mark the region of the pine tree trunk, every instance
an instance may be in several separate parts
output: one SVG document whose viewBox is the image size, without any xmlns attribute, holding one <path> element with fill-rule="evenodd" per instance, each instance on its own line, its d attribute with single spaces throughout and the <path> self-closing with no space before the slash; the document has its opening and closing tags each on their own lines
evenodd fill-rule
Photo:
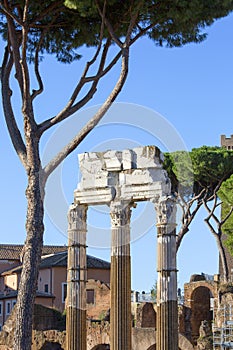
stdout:
<svg viewBox="0 0 233 350">
<path fill-rule="evenodd" d="M 217 245 L 219 252 L 219 256 L 221 261 L 223 273 L 223 281 L 224 283 L 228 282 L 229 275 L 227 261 L 225 253 L 225 250 L 223 246 L 222 241 L 217 234 L 216 242 L 217 240 Z"/>
<path fill-rule="evenodd" d="M 18 291 L 15 334 L 14 345 L 13 350 L 31 350 L 32 336 L 32 326 L 34 302 L 36 293 L 38 276 L 39 265 L 41 257 L 43 242 L 43 234 L 44 230 L 43 219 L 44 210 L 43 205 L 43 191 L 41 195 L 40 172 L 40 162 L 38 157 L 34 164 L 28 172 L 28 185 L 26 193 L 28 203 L 26 225 L 27 236 L 23 251 L 23 264 L 20 283 Z M 36 146 L 33 153 L 36 154 L 35 150 Z"/>
</svg>

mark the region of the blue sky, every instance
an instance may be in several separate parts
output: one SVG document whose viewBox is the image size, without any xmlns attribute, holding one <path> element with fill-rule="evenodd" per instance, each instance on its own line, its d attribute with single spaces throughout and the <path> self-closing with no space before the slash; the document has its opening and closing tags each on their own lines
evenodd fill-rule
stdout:
<svg viewBox="0 0 233 350">
<path fill-rule="evenodd" d="M 67 239 L 64 226 L 59 225 L 51 214 L 51 206 L 66 220 L 66 205 L 72 202 L 74 190 L 79 178 L 77 159 L 77 153 L 112 148 L 119 149 L 149 144 L 156 144 L 164 151 L 168 150 L 171 140 L 175 140 L 174 148 L 181 142 L 187 150 L 204 145 L 220 145 L 220 134 L 233 135 L 232 117 L 233 113 L 233 42 L 232 37 L 233 15 L 218 21 L 208 30 L 208 39 L 199 45 L 191 44 L 182 48 L 170 49 L 155 47 L 153 43 L 146 39 L 142 39 L 132 47 L 130 58 L 130 69 L 128 79 L 117 101 L 119 105 L 105 117 L 103 121 L 65 162 L 56 179 L 66 203 L 63 208 L 59 195 L 53 187 L 53 178 L 48 185 L 48 194 L 51 188 L 51 196 L 48 201 L 45 223 L 46 227 L 45 244 L 67 244 Z M 24 171 L 11 145 L 3 118 L 0 118 L 1 136 L 0 140 L 1 162 L 1 243 L 23 243 L 25 238 L 25 221 L 26 203 L 25 196 L 26 180 Z M 192 229 L 185 238 L 178 254 L 178 283 L 182 287 L 183 283 L 188 281 L 191 274 L 203 272 L 210 274 L 217 273 L 218 265 L 218 256 L 215 242 L 202 220 L 203 215 L 199 215 L 192 225 Z M 132 255 L 132 289 L 149 291 L 156 278 L 156 231 L 153 226 L 153 208 L 145 205 L 139 205 L 134 212 L 132 221 L 137 223 L 137 218 L 144 214 L 152 220 L 140 233 L 134 236 L 131 247 Z M 42 71 L 45 81 L 45 93 L 38 99 L 35 108 L 39 120 L 57 113 L 67 99 L 83 64 L 82 60 L 70 66 L 56 63 L 50 56 L 42 64 Z M 74 126 L 79 127 L 93 112 L 98 104 L 103 102 L 116 78 L 118 67 L 101 83 L 97 96 L 88 104 L 88 108 L 69 124 L 64 124 L 65 130 L 59 128 L 50 133 L 42 140 L 41 151 L 47 156 L 55 144 L 59 148 Z M 110 255 L 109 249 L 104 249 L 101 239 L 108 236 L 109 218 L 105 208 L 90 209 L 89 222 L 96 229 L 89 243 L 89 253 L 109 260 Z M 169 127 L 169 133 L 161 134 L 160 128 L 162 121 Z M 159 113 L 160 122 L 158 127 L 154 122 Z M 18 96 L 16 95 L 14 106 L 18 106 Z M 54 138 L 60 135 L 59 142 L 53 142 Z M 0 50 L 4 45 L 0 41 Z"/>
</svg>

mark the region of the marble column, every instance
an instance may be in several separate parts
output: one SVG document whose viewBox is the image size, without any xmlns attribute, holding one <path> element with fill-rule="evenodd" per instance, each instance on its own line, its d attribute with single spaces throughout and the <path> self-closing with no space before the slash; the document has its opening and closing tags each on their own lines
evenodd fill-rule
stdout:
<svg viewBox="0 0 233 350">
<path fill-rule="evenodd" d="M 163 197 L 155 205 L 157 216 L 157 233 L 158 237 L 157 260 L 158 277 L 157 286 L 157 329 L 156 350 L 178 350 L 178 316 L 177 293 L 177 278 L 176 255 L 176 204 L 172 197 Z"/>
<path fill-rule="evenodd" d="M 111 268 L 111 308 L 110 317 L 111 339 L 111 350 L 131 350 L 131 272 L 130 249 L 130 224 L 131 210 L 128 204 L 121 202 L 111 202 L 110 209 L 112 232 L 112 237 Z"/>
<path fill-rule="evenodd" d="M 83 205 L 71 205 L 68 214 L 68 250 L 67 273 L 67 291 L 66 310 L 67 314 L 66 329 L 66 350 L 86 350 L 87 346 L 86 325 L 86 281 L 87 277 L 86 254 L 86 220 L 87 206 Z"/>
</svg>

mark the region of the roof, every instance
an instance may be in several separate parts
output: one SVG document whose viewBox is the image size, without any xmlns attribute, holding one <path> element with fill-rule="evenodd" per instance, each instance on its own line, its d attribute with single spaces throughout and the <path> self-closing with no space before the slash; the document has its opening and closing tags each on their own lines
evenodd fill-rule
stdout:
<svg viewBox="0 0 233 350">
<path fill-rule="evenodd" d="M 47 256 L 42 257 L 42 260 L 40 264 L 40 268 L 54 267 L 55 266 L 67 267 L 67 251 L 64 251 L 59 253 Z M 110 269 L 110 263 L 101 259 L 88 255 L 87 256 L 87 268 L 102 269 Z"/>
<path fill-rule="evenodd" d="M 23 247 L 23 245 L 9 244 L 0 244 L 0 260 L 20 260 L 20 255 L 22 251 Z M 44 245 L 42 251 L 42 255 L 54 254 L 58 252 L 64 251 L 64 250 L 68 248 L 66 246 L 62 246 Z"/>
<path fill-rule="evenodd" d="M 3 300 L 1 299 L 16 298 L 17 296 L 17 291 L 13 290 L 8 291 L 10 292 L 4 293 L 0 293 L 0 299 Z"/>
<path fill-rule="evenodd" d="M 14 290 L 11 290 L 5 293 L 0 293 L 0 300 L 7 299 L 16 298 L 18 294 L 18 291 Z M 53 294 L 49 293 L 42 292 L 40 291 L 36 291 L 36 297 L 45 298 L 55 298 L 55 296 Z"/>
<path fill-rule="evenodd" d="M 58 253 L 45 256 L 42 256 L 42 258 L 39 269 L 42 269 L 50 267 L 67 267 L 67 251 L 63 251 Z M 87 268 L 90 269 L 110 269 L 110 263 L 106 261 L 99 258 L 88 255 L 87 256 Z M 21 265 L 14 268 L 8 270 L 2 273 L 2 275 L 6 275 L 14 273 L 18 273 L 21 271 L 22 267 Z"/>
</svg>

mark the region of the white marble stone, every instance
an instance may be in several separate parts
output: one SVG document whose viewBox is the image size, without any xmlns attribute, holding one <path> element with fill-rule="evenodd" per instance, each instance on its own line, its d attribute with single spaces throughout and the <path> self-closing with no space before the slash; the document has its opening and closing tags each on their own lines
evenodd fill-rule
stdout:
<svg viewBox="0 0 233 350">
<path fill-rule="evenodd" d="M 96 205 L 101 205 L 110 203 L 115 197 L 116 191 L 114 187 L 107 187 L 105 188 L 98 188 L 100 189 L 95 188 L 94 190 L 90 189 L 90 190 L 87 189 L 83 191 L 78 190 L 78 189 L 74 191 L 74 199 L 75 203 L 79 204 Z"/>
<path fill-rule="evenodd" d="M 75 193 L 75 198 L 76 202 L 88 204 L 108 204 L 113 200 L 118 199 L 139 201 L 144 200 L 150 200 L 159 196 L 166 196 L 170 194 L 170 182 L 162 164 L 163 156 L 159 149 L 154 146 L 144 146 L 135 148 L 131 150 L 117 151 L 109 150 L 105 152 L 95 152 L 80 154 L 79 159 L 80 169 L 82 174 L 82 178 Z"/>
</svg>

